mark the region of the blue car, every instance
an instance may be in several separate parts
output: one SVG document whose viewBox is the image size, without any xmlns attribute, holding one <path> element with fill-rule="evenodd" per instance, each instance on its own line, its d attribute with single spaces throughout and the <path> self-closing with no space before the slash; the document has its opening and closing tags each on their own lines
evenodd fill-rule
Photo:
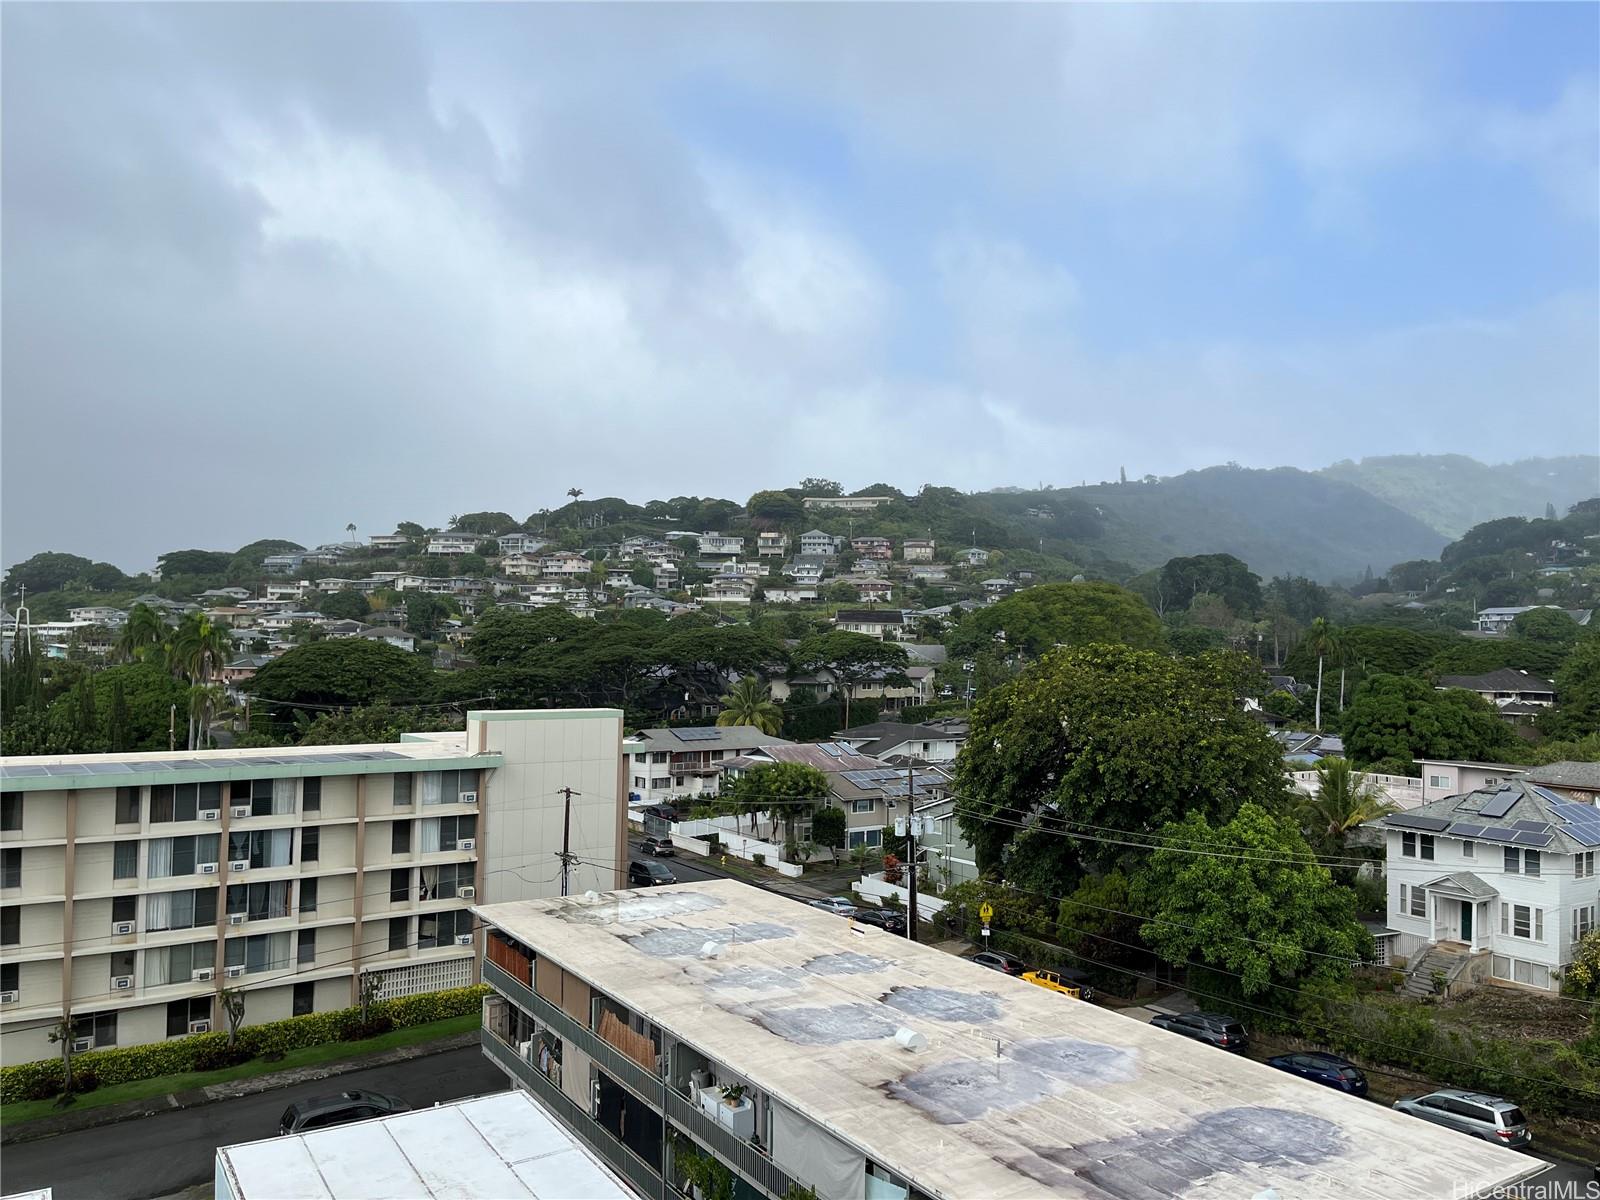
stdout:
<svg viewBox="0 0 1600 1200">
<path fill-rule="evenodd" d="M 1320 1084 L 1338 1089 L 1356 1096 L 1367 1096 L 1369 1083 L 1359 1068 L 1340 1056 L 1322 1052 L 1301 1052 L 1273 1057 L 1267 1060 L 1268 1065 Z"/>
</svg>

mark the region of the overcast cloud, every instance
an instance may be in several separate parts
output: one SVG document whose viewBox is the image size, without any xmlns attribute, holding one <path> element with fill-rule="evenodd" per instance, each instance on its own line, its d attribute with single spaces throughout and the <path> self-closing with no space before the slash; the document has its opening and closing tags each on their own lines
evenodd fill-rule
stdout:
<svg viewBox="0 0 1600 1200">
<path fill-rule="evenodd" d="M 263 535 L 315 542 L 488 507 L 523 517 L 580 485 L 588 496 L 744 495 L 806 476 L 971 488 L 1176 472 L 1221 461 L 1313 467 L 1360 454 L 1461 451 L 1489 460 L 1600 449 L 1600 178 L 1597 174 L 1600 13 L 1594 6 L 450 6 L 6 4 L 3 11 L 3 559 L 66 549 L 141 570 L 168 548 L 232 548 Z"/>
</svg>

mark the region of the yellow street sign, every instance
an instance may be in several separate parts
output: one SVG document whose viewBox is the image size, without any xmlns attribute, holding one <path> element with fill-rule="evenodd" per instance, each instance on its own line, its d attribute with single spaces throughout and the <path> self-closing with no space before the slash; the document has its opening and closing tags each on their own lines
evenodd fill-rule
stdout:
<svg viewBox="0 0 1600 1200">
<path fill-rule="evenodd" d="M 979 911 L 980 919 L 984 925 L 989 925 L 991 921 L 994 911 L 991 903 L 986 901 L 980 905 Z"/>
</svg>

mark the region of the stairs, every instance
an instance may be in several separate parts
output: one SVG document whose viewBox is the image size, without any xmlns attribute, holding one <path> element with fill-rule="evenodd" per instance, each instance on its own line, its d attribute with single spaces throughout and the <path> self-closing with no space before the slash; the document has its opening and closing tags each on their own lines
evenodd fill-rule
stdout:
<svg viewBox="0 0 1600 1200">
<path fill-rule="evenodd" d="M 1430 946 L 1408 966 L 1403 989 L 1404 994 L 1415 997 L 1435 995 L 1434 974 L 1441 971 L 1447 980 L 1453 980 L 1470 956 L 1469 948 L 1460 943 L 1442 942 Z"/>
</svg>

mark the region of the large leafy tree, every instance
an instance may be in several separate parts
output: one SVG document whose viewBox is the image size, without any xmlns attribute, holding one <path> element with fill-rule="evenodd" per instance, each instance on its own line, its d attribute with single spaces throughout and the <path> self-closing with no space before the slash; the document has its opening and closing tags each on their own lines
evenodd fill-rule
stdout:
<svg viewBox="0 0 1600 1200">
<path fill-rule="evenodd" d="M 1474 693 L 1459 689 L 1437 690 L 1420 679 L 1392 675 L 1375 675 L 1363 683 L 1341 719 L 1341 727 L 1346 753 L 1357 766 L 1387 762 L 1409 765 L 1422 758 L 1498 761 L 1521 754 L 1521 741 L 1488 703 Z"/>
<path fill-rule="evenodd" d="M 341 745 L 398 742 L 404 732 L 458 729 L 461 715 L 453 711 L 423 710 L 394 707 L 383 702 L 339 713 L 299 714 L 296 719 L 297 741 L 303 745 Z"/>
<path fill-rule="evenodd" d="M 8 568 L 4 583 L 4 592 L 14 598 L 24 586 L 30 595 L 54 591 L 75 583 L 89 591 L 110 591 L 125 588 L 133 582 L 112 564 L 95 562 L 81 556 L 57 552 L 41 552 Z"/>
<path fill-rule="evenodd" d="M 1548 736 L 1573 741 L 1583 740 L 1600 732 L 1600 633 L 1590 632 L 1573 650 L 1555 676 L 1558 707 L 1540 716 L 1538 723 L 1540 730 Z"/>
<path fill-rule="evenodd" d="M 1259 577 L 1252 573 L 1245 562 L 1230 554 L 1219 553 L 1169 559 L 1160 572 L 1159 583 L 1164 611 L 1187 609 L 1196 596 L 1208 593 L 1220 596 L 1232 612 L 1250 615 L 1260 608 L 1262 597 Z"/>
<path fill-rule="evenodd" d="M 753 674 L 739 679 L 728 692 L 719 698 L 723 708 L 716 721 L 717 726 L 753 726 L 768 734 L 775 735 L 782 729 L 783 715 L 781 707 L 772 700 L 770 688 Z"/>
<path fill-rule="evenodd" d="M 190 549 L 168 552 L 160 556 L 158 560 L 164 579 L 173 576 L 197 576 L 218 575 L 226 572 L 233 557 L 231 553 L 224 551 L 211 551 Z"/>
<path fill-rule="evenodd" d="M 1150 917 L 1141 927 L 1141 937 L 1169 962 L 1190 964 L 1202 992 L 1287 1011 L 1296 1010 L 1296 995 L 1283 989 L 1337 988 L 1347 981 L 1351 964 L 1369 955 L 1372 940 L 1356 917 L 1353 892 L 1337 884 L 1327 869 L 1318 864 L 1292 818 L 1246 802 L 1232 819 L 1216 825 L 1197 813 L 1161 831 L 1162 846 L 1151 853 L 1137 884 L 1138 902 L 1133 909 Z"/>
<path fill-rule="evenodd" d="M 1136 594 L 1111 583 L 1089 582 L 1046 584 L 1026 589 L 969 615 L 952 635 L 949 643 L 952 654 L 969 657 L 993 643 L 1002 632 L 1006 647 L 1035 658 L 1058 645 L 1077 646 L 1095 643 L 1121 643 L 1138 649 L 1155 650 L 1163 646 L 1163 631 L 1154 611 Z"/>
<path fill-rule="evenodd" d="M 320 705 L 368 705 L 383 701 L 402 706 L 432 699 L 435 686 L 434 671 L 419 657 L 382 642 L 366 639 L 330 639 L 297 647 L 262 667 L 250 682 L 250 694 L 263 700 Z"/>
<path fill-rule="evenodd" d="M 319 608 L 323 615 L 336 619 L 361 620 L 371 613 L 371 605 L 362 593 L 353 589 L 344 589 L 339 591 L 324 594 L 320 600 Z"/>
<path fill-rule="evenodd" d="M 882 681 L 891 684 L 904 680 L 908 657 L 904 647 L 849 631 L 833 631 L 804 639 L 793 653 L 794 670 L 800 673 L 828 672 L 837 680 L 845 704 L 845 727 L 849 727 L 850 705 L 856 688 L 869 681 Z"/>
<path fill-rule="evenodd" d="M 1512 623 L 1511 633 L 1514 638 L 1561 647 L 1571 646 L 1580 636 L 1582 630 L 1565 610 L 1551 607 L 1537 607 L 1519 614 Z"/>
<path fill-rule="evenodd" d="M 1287 786 L 1278 746 L 1240 704 L 1254 665 L 1239 655 L 1209 654 L 1179 658 L 1124 646 L 1095 645 L 1054 651 L 974 706 L 970 737 L 956 765 L 962 830 L 976 849 L 980 869 L 997 868 L 1018 831 L 1046 808 L 1073 830 L 1088 825 L 1136 833 L 1153 830 L 1190 812 L 1226 821 L 1246 798 L 1271 806 L 1287 805 Z M 1106 833 L 1110 841 L 1080 841 L 1077 853 L 1087 862 L 1109 869 L 1133 851 L 1113 842 L 1140 840 Z"/>
<path fill-rule="evenodd" d="M 495 537 L 518 529 L 519 525 L 510 515 L 503 512 L 476 512 L 453 516 L 449 524 L 453 531 L 491 537 Z"/>
<path fill-rule="evenodd" d="M 793 839 L 795 823 L 827 803 L 830 793 L 827 775 L 816 768 L 800 763 L 760 764 L 745 773 L 733 783 L 728 794 L 737 812 L 750 817 L 754 831 L 759 815 L 767 814 L 774 835 L 780 822 L 785 826 L 788 841 Z"/>
<path fill-rule="evenodd" d="M 747 503 L 747 512 L 752 521 L 762 527 L 773 528 L 803 519 L 804 510 L 800 500 L 786 492 L 768 490 L 755 493 Z"/>
</svg>

